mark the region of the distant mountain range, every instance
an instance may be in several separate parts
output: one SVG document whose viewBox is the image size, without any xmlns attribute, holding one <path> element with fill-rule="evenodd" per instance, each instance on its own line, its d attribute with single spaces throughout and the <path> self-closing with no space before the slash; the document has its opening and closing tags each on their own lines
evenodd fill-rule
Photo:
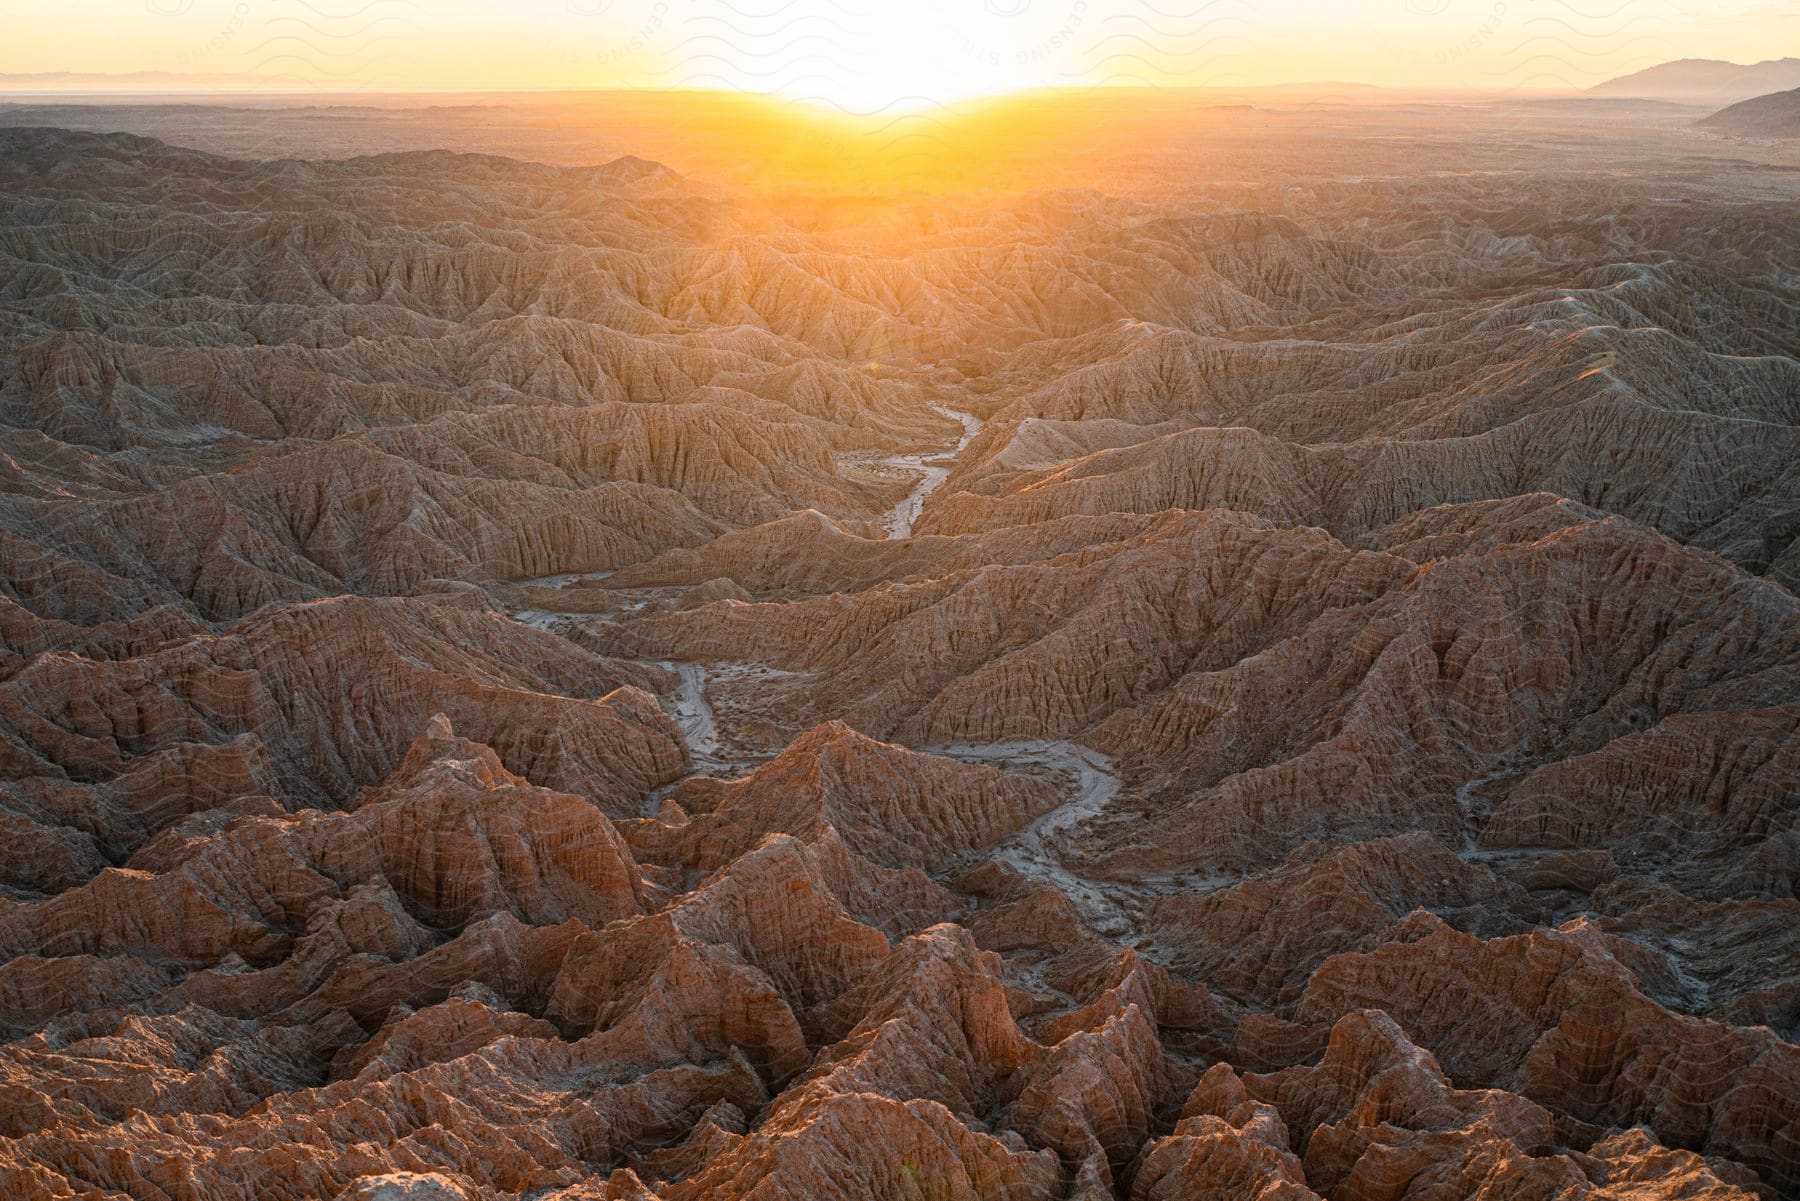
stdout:
<svg viewBox="0 0 1800 1201">
<path fill-rule="evenodd" d="M 1742 136 L 1800 138 L 1800 88 L 1748 99 L 1730 106 L 1701 121 L 1700 125 L 1719 132 Z"/>
<path fill-rule="evenodd" d="M 1590 95 L 1651 98 L 1698 104 L 1722 106 L 1800 86 L 1800 58 L 1791 57 L 1752 64 L 1741 64 L 1709 59 L 1685 59 L 1662 64 L 1604 82 L 1589 89 Z"/>
</svg>

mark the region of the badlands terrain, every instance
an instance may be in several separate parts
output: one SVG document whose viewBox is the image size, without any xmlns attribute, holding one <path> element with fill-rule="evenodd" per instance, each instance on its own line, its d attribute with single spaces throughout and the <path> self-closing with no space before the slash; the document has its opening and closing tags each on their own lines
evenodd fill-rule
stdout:
<svg viewBox="0 0 1800 1201">
<path fill-rule="evenodd" d="M 1175 107 L 1098 99 L 1041 129 L 1001 110 L 940 128 L 936 175 L 861 143 L 781 144 L 784 186 L 757 179 L 733 118 L 509 109 L 6 108 L 0 140 L 0 1197 L 25 1198 L 679 1201 L 730 1199 L 1749 1200 L 1800 1192 L 1800 174 L 1790 151 L 1708 135 L 1690 111 L 1620 102 Z"/>
</svg>

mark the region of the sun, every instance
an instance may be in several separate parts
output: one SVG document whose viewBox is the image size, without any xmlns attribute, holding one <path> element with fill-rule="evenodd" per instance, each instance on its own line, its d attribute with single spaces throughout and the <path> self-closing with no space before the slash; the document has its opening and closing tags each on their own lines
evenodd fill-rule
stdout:
<svg viewBox="0 0 1800 1201">
<path fill-rule="evenodd" d="M 1012 91 L 1081 82 L 1081 52 L 1099 35 L 1085 0 L 917 0 L 904 4 L 866 0 L 792 0 L 776 4 L 712 5 L 686 21 L 688 33 L 666 71 L 672 87 L 719 87 L 770 94 L 858 116 L 909 112 Z"/>
</svg>

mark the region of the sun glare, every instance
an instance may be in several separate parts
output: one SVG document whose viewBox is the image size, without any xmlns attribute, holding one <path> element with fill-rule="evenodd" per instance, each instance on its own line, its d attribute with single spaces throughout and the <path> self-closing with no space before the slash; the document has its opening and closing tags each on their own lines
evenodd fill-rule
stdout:
<svg viewBox="0 0 1800 1201">
<path fill-rule="evenodd" d="M 827 4 L 796 1 L 762 10 L 722 5 L 691 22 L 695 31 L 664 71 L 673 87 L 719 87 L 770 94 L 861 117 L 907 112 L 1023 89 L 1086 82 L 1069 53 L 1082 31 L 1092 32 L 1086 2 L 1031 5 L 1024 0 L 933 0 L 915 4 Z"/>
</svg>

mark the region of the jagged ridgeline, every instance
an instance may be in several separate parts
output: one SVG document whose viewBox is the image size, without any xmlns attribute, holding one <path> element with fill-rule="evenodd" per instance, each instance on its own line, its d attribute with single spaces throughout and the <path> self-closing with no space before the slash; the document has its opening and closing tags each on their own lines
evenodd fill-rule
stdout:
<svg viewBox="0 0 1800 1201">
<path fill-rule="evenodd" d="M 332 140 L 370 137 L 367 112 L 311 114 L 315 152 L 280 158 L 217 155 L 131 134 L 0 128 L 0 1196 L 36 1199 L 454 1201 L 1080 1201 L 1766 1199 L 1800 1189 L 1800 232 L 1791 170 L 1619 112 L 1532 143 L 1506 105 L 1456 115 L 1222 112 L 1094 157 L 1086 187 L 838 197 L 694 176 L 639 158 L 575 167 L 468 154 L 449 116 L 382 118 L 432 150 L 339 159 Z M 115 110 L 217 144 L 243 117 Z M 1494 170 L 1449 169 L 1452 124 Z"/>
</svg>

